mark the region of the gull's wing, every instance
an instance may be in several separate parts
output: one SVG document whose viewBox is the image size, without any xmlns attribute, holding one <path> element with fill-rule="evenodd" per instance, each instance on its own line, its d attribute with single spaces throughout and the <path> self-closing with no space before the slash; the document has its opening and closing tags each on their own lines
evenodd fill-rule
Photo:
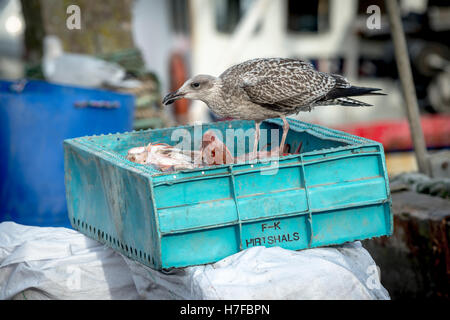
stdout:
<svg viewBox="0 0 450 320">
<path fill-rule="evenodd" d="M 311 64 L 300 60 L 292 59 L 259 59 L 249 61 L 249 65 L 244 66 L 240 85 L 244 90 L 252 102 L 257 103 L 267 108 L 274 109 L 278 111 L 294 109 L 301 106 L 306 106 L 319 99 L 325 95 L 336 86 L 336 79 L 330 75 L 315 70 Z"/>
</svg>

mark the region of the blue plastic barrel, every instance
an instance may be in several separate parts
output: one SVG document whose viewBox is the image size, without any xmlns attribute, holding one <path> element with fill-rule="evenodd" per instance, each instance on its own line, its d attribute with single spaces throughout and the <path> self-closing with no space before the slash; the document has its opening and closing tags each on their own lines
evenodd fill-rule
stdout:
<svg viewBox="0 0 450 320">
<path fill-rule="evenodd" d="M 134 96 L 108 91 L 53 84 L 43 81 L 33 81 L 23 82 L 0 81 L 0 221 L 14 221 L 21 224 L 39 226 L 56 226 L 71 227 L 68 219 L 65 195 L 64 176 L 63 139 L 74 137 L 131 131 L 133 122 Z"/>
</svg>

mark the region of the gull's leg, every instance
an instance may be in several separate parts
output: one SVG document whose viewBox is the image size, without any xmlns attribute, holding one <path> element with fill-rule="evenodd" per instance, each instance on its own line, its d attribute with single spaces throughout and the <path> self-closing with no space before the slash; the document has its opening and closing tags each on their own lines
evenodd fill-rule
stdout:
<svg viewBox="0 0 450 320">
<path fill-rule="evenodd" d="M 260 135 L 260 121 L 255 121 L 255 138 L 253 152 L 253 159 L 256 159 L 257 157 L 258 146 Z"/>
<path fill-rule="evenodd" d="M 280 146 L 279 152 L 280 156 L 283 154 L 284 150 L 285 143 L 287 135 L 289 128 L 289 124 L 287 121 L 286 117 L 283 115 L 281 115 L 281 118 L 283 122 L 283 132 L 281 141 Z"/>
</svg>

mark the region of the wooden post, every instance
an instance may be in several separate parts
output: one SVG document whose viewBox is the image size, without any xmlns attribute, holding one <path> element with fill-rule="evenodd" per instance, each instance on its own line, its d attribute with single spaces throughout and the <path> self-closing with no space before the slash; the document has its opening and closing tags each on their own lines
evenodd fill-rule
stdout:
<svg viewBox="0 0 450 320">
<path fill-rule="evenodd" d="M 24 35 L 25 53 L 24 59 L 31 64 L 40 63 L 42 56 L 42 45 L 45 34 L 42 15 L 41 14 L 41 5 L 40 0 L 21 0 L 22 11 L 25 22 L 25 33 Z"/>
<path fill-rule="evenodd" d="M 424 174 L 430 175 L 430 169 L 427 155 L 427 151 L 424 137 L 421 125 L 419 111 L 413 79 L 406 41 L 402 24 L 400 11 L 397 0 L 385 0 L 387 9 L 393 42 L 394 44 L 397 67 L 403 90 L 403 93 L 406 105 L 406 111 L 407 115 L 417 162 L 419 171 Z"/>
</svg>

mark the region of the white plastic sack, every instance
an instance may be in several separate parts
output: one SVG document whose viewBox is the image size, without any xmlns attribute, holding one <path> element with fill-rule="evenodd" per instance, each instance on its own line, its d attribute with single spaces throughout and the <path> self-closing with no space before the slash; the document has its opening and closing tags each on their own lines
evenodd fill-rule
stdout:
<svg viewBox="0 0 450 320">
<path fill-rule="evenodd" d="M 0 223 L 0 299 L 389 299 L 388 293 L 379 282 L 379 275 L 374 261 L 358 241 L 340 246 L 294 251 L 278 248 L 253 247 L 226 258 L 217 263 L 172 270 L 168 272 L 156 271 L 126 257 L 74 230 L 63 228 L 47 228 L 23 226 L 12 222 Z"/>
</svg>

